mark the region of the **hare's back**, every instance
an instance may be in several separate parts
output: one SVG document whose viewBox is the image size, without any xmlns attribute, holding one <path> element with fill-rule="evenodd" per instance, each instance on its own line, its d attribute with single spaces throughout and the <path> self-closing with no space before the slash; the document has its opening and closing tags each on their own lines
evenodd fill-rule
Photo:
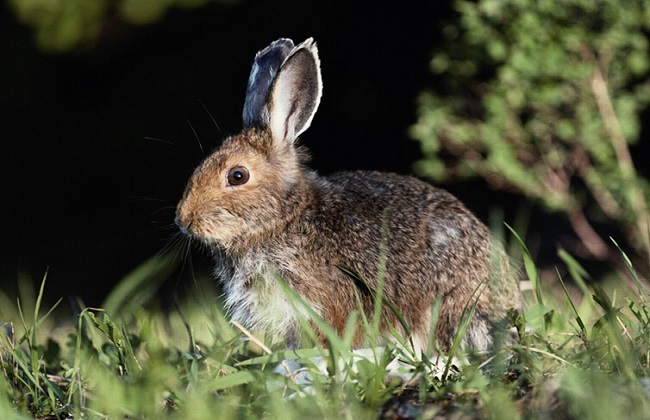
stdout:
<svg viewBox="0 0 650 420">
<path fill-rule="evenodd" d="M 399 216 L 403 224 L 413 220 L 419 224 L 422 219 L 438 218 L 443 219 L 456 218 L 472 225 L 476 223 L 482 225 L 458 199 L 443 189 L 437 188 L 414 177 L 374 171 L 339 172 L 325 178 L 333 188 L 334 193 L 341 196 L 341 199 L 349 204 L 353 204 L 357 210 L 369 211 L 369 213 L 388 212 L 384 217 Z M 472 220 L 465 220 L 467 216 Z"/>
<path fill-rule="evenodd" d="M 359 171 L 334 174 L 326 178 L 331 187 L 334 204 L 330 210 L 341 215 L 343 220 L 352 220 L 363 226 L 359 228 L 397 239 L 412 251 L 418 250 L 426 254 L 435 253 L 437 257 L 459 255 L 469 256 L 469 249 L 485 249 L 489 240 L 489 233 L 486 227 L 453 195 L 442 189 L 434 187 L 413 177 L 388 173 Z M 387 232 L 381 232 L 382 226 L 387 227 Z"/>
<path fill-rule="evenodd" d="M 333 228 L 321 230 L 331 235 L 326 239 L 336 242 L 336 248 L 365 273 L 367 279 L 373 279 L 377 265 L 376 253 L 381 242 L 387 245 L 386 294 L 402 309 L 418 304 L 427 306 L 438 293 L 449 294 L 456 290 L 463 295 L 460 301 L 469 297 L 463 294 L 472 292 L 479 282 L 489 279 L 490 238 L 489 231 L 459 200 L 449 193 L 412 177 L 376 172 L 347 172 L 326 177 L 330 204 L 323 207 L 329 213 L 321 220 L 329 220 Z M 449 304 L 456 304 L 452 298 Z"/>
</svg>

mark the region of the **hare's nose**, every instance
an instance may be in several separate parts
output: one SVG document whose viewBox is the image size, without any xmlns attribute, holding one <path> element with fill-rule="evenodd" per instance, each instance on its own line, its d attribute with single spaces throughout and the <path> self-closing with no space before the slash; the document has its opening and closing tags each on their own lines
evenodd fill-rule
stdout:
<svg viewBox="0 0 650 420">
<path fill-rule="evenodd" d="M 192 219 L 190 218 L 184 218 L 176 217 L 175 220 L 176 225 L 178 226 L 182 234 L 186 235 L 190 235 L 192 232 L 191 227 L 192 223 Z"/>
</svg>

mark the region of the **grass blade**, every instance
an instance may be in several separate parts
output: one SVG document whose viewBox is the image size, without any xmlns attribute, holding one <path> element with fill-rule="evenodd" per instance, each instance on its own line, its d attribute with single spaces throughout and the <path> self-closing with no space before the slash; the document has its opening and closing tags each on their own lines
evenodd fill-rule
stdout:
<svg viewBox="0 0 650 420">
<path fill-rule="evenodd" d="M 527 276 L 531 282 L 536 295 L 537 301 L 540 305 L 544 306 L 544 301 L 541 288 L 541 284 L 538 272 L 533 259 L 530 253 L 523 240 L 513 228 L 507 224 L 505 224 L 506 226 L 514 236 L 521 246 L 523 253 L 523 258 L 525 269 Z"/>
<path fill-rule="evenodd" d="M 573 315 L 577 322 L 584 337 L 587 337 L 587 330 L 584 323 L 579 314 L 568 291 L 564 282 L 560 274 L 556 268 L 558 278 L 565 294 L 566 299 L 570 306 Z"/>
</svg>

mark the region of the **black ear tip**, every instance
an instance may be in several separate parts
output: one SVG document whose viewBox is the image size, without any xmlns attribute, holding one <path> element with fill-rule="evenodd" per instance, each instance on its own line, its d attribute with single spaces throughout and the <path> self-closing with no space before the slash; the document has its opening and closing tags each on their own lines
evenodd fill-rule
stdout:
<svg viewBox="0 0 650 420">
<path fill-rule="evenodd" d="M 320 65 L 317 48 L 313 38 L 308 38 L 297 46 L 290 38 L 279 38 L 257 53 L 250 73 L 242 116 L 245 129 L 256 127 L 268 127 L 271 118 L 267 106 L 271 89 L 281 69 L 287 68 L 292 75 L 290 79 L 294 87 L 300 86 L 304 97 L 300 102 L 303 107 L 300 115 L 305 114 L 301 125 L 297 127 L 296 136 L 306 129 L 309 125 L 320 100 L 322 85 L 320 73 Z M 291 86 L 284 85 L 288 92 L 292 90 Z"/>
<path fill-rule="evenodd" d="M 279 38 L 257 53 L 255 57 L 256 61 L 260 56 L 270 53 L 276 53 L 279 51 L 287 51 L 287 55 L 294 47 L 294 43 L 292 39 L 288 38 Z"/>
<path fill-rule="evenodd" d="M 246 128 L 263 125 L 262 117 L 262 111 L 267 99 L 269 90 L 278 71 L 285 60 L 294 49 L 294 44 L 292 40 L 288 38 L 280 38 L 269 45 L 256 54 L 249 78 L 247 86 L 246 98 L 242 115 L 244 127 Z"/>
</svg>

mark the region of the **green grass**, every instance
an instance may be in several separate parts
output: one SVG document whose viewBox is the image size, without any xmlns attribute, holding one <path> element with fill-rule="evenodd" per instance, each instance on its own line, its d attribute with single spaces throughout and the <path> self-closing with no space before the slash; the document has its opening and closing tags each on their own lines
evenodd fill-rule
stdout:
<svg viewBox="0 0 650 420">
<path fill-rule="evenodd" d="M 518 333 L 515 340 L 500 339 L 493 354 L 456 354 L 465 364 L 458 373 L 444 357 L 439 360 L 414 360 L 408 349 L 408 339 L 401 338 L 403 346 L 389 345 L 385 352 L 365 360 L 351 351 L 353 325 L 364 324 L 372 337 L 379 326 L 357 313 L 349 321 L 348 333 L 339 338 L 319 319 L 312 320 L 328 337 L 328 348 L 307 347 L 294 351 L 283 351 L 281 346 L 268 348 L 263 338 L 230 324 L 220 309 L 219 298 L 210 280 L 187 286 L 192 293 L 170 312 L 156 309 L 152 291 L 166 275 L 173 261 L 159 257 L 143 264 L 117 286 L 101 308 L 85 308 L 73 323 L 61 321 L 62 308 L 44 307 L 43 285 L 37 293 L 24 281 L 17 303 L 0 294 L 0 371 L 0 419 L 21 418 L 331 418 L 356 419 L 384 417 L 428 418 L 442 416 L 493 418 L 645 418 L 650 411 L 650 294 L 625 254 L 620 255 L 625 271 L 618 274 L 616 287 L 600 286 L 566 251 L 559 251 L 568 276 L 543 281 L 529 254 L 524 249 L 522 265 L 534 288 L 526 292 L 525 314 L 509 314 Z M 405 361 L 411 375 L 420 374 L 418 382 L 388 376 L 385 368 L 395 355 Z M 293 305 L 304 305 L 294 296 L 287 289 Z M 297 361 L 302 370 L 296 372 L 289 359 Z M 436 366 L 438 375 L 429 374 Z"/>
</svg>

